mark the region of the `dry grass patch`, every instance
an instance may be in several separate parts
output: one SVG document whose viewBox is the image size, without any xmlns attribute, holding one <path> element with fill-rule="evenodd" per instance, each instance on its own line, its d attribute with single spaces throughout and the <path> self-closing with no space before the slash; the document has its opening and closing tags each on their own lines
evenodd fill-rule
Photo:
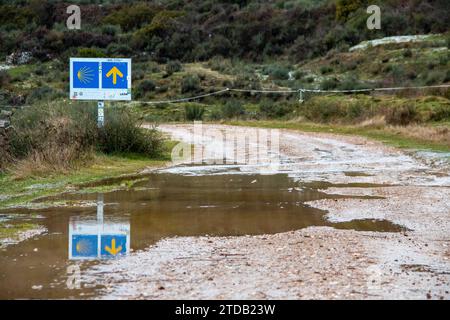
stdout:
<svg viewBox="0 0 450 320">
<path fill-rule="evenodd" d="M 395 134 L 399 134 L 406 137 L 427 141 L 435 142 L 443 144 L 450 147 L 450 128 L 441 126 L 437 127 L 433 127 L 417 125 L 409 125 L 407 126 L 389 126 L 385 129 Z"/>
</svg>

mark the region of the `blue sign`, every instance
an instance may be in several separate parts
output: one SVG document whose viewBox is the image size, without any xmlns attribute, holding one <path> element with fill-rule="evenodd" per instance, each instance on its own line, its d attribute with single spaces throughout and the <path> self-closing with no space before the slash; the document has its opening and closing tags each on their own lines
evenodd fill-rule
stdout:
<svg viewBox="0 0 450 320">
<path fill-rule="evenodd" d="M 73 63 L 73 88 L 99 88 L 99 62 L 91 62 L 79 61 Z"/>
<path fill-rule="evenodd" d="M 120 234 L 116 235 L 101 235 L 101 256 L 105 256 L 114 257 L 118 255 L 126 254 L 127 252 L 127 235 L 123 234 Z"/>
<path fill-rule="evenodd" d="M 131 59 L 113 58 L 70 58 L 70 99 L 75 100 L 95 100 L 99 101 L 112 100 L 131 100 Z"/>
<path fill-rule="evenodd" d="M 72 235 L 72 246 L 71 250 L 72 250 L 71 254 L 73 258 L 94 258 L 98 256 L 98 235 Z"/>
<path fill-rule="evenodd" d="M 126 62 L 102 62 L 102 88 L 109 89 L 126 89 L 128 84 L 128 79 L 127 81 L 128 73 L 128 67 Z"/>
</svg>

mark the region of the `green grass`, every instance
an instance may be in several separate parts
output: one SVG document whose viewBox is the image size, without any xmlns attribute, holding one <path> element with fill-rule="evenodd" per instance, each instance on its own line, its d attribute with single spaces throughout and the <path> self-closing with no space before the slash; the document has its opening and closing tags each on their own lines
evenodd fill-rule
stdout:
<svg viewBox="0 0 450 320">
<path fill-rule="evenodd" d="M 4 240 L 9 239 L 13 240 L 18 240 L 19 234 L 28 230 L 38 229 L 38 225 L 30 223 L 16 223 L 12 224 L 0 222 L 0 245 Z"/>
<path fill-rule="evenodd" d="M 24 75 L 30 75 L 33 70 L 35 69 L 36 65 L 28 64 L 24 65 L 14 66 L 14 67 L 7 70 L 11 77 L 16 77 Z"/>
<path fill-rule="evenodd" d="M 354 126 L 333 125 L 325 124 L 318 124 L 307 122 L 291 122 L 274 120 L 272 121 L 232 121 L 227 123 L 233 125 L 248 126 L 268 128 L 290 129 L 308 132 L 320 132 L 350 135 L 356 135 L 361 136 L 379 141 L 391 146 L 406 149 L 411 149 L 426 150 L 440 152 L 450 152 L 450 148 L 447 144 L 428 141 L 404 136 L 400 134 L 396 134 L 386 129 L 381 129 L 365 128 Z"/>
</svg>

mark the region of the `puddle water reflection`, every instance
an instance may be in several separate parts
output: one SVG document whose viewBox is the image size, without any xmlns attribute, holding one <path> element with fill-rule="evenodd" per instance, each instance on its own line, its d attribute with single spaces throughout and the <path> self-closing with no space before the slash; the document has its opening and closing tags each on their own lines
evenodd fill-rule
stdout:
<svg viewBox="0 0 450 320">
<path fill-rule="evenodd" d="M 363 220 L 340 223 L 331 223 L 324 218 L 324 211 L 305 205 L 306 201 L 335 197 L 290 180 L 286 174 L 268 175 L 216 175 L 188 176 L 161 172 L 152 174 L 145 179 L 138 180 L 127 189 L 108 192 L 103 194 L 91 193 L 75 193 L 44 199 L 40 201 L 67 201 L 72 207 L 58 207 L 34 210 L 10 210 L 10 213 L 23 214 L 37 213 L 42 218 L 37 222 L 47 228 L 47 233 L 8 247 L 0 252 L 0 298 L 65 298 L 96 295 L 95 285 L 78 289 L 69 289 L 66 284 L 68 277 L 68 268 L 74 264 L 83 269 L 103 261 L 99 258 L 129 253 L 135 250 L 144 249 L 165 237 L 210 235 L 217 236 L 230 236 L 274 233 L 300 229 L 310 226 L 328 226 L 361 230 L 388 231 L 399 231 L 400 227 L 385 221 Z M 98 208 L 94 206 L 76 206 L 81 203 L 96 203 L 99 196 L 103 198 Z"/>
<path fill-rule="evenodd" d="M 85 260 L 108 259 L 129 254 L 130 250 L 130 226 L 129 221 L 105 221 L 103 211 L 104 204 L 102 194 L 100 194 L 97 203 L 97 219 L 94 221 L 81 220 L 76 217 L 71 217 L 69 225 L 69 241 L 68 250 L 69 260 Z"/>
</svg>

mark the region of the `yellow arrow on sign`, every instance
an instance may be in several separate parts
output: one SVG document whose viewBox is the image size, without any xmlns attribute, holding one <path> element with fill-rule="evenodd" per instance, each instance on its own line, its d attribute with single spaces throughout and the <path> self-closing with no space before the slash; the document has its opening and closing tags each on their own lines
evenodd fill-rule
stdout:
<svg viewBox="0 0 450 320">
<path fill-rule="evenodd" d="M 114 256 L 118 254 L 122 250 L 122 246 L 120 246 L 116 248 L 116 241 L 114 237 L 111 242 L 111 247 L 107 246 L 105 246 L 105 250 L 110 253 L 110 254 Z"/>
<path fill-rule="evenodd" d="M 117 82 L 117 76 L 123 78 L 123 75 L 118 68 L 114 66 L 112 69 L 111 68 L 105 76 L 109 78 L 112 74 L 113 78 L 113 84 L 115 85 Z"/>
</svg>

